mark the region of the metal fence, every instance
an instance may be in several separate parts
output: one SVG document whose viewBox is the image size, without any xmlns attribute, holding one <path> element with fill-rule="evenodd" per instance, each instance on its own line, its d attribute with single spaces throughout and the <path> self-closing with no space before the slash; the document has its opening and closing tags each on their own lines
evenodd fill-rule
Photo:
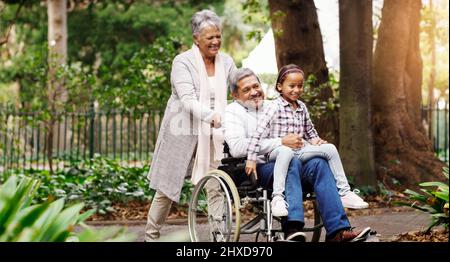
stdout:
<svg viewBox="0 0 450 262">
<path fill-rule="evenodd" d="M 426 106 L 422 108 L 422 119 L 428 133 L 428 136 L 432 142 L 433 148 L 436 154 L 442 161 L 449 162 L 449 104 L 447 100 L 441 99 L 434 105 L 430 108 Z"/>
<path fill-rule="evenodd" d="M 59 115 L 58 120 L 53 126 L 53 139 L 49 139 L 48 133 L 50 129 L 47 121 L 43 120 L 41 114 L 0 110 L 0 171 L 13 168 L 33 169 L 50 169 L 50 161 L 53 170 L 64 167 L 64 162 L 91 159 L 96 153 L 106 157 L 118 159 L 129 165 L 141 165 L 150 161 L 153 153 L 158 132 L 162 118 L 162 112 L 157 110 L 136 114 L 125 112 L 112 111 L 104 112 L 95 110 L 93 106 L 84 112 L 66 113 Z M 443 161 L 449 162 L 449 150 L 448 139 L 449 135 L 448 102 L 434 106 L 430 109 L 426 107 L 422 107 L 422 118 L 426 126 L 436 154 Z M 428 125 L 432 118 L 432 125 Z"/>
<path fill-rule="evenodd" d="M 139 114 L 115 111 L 99 112 L 92 107 L 85 112 L 67 113 L 59 115 L 55 124 L 51 125 L 45 120 L 41 114 L 10 111 L 0 111 L 0 171 L 13 168 L 19 168 L 50 169 L 50 162 L 53 170 L 63 167 L 66 161 L 72 161 L 90 159 L 96 154 L 121 160 L 131 165 L 137 166 L 149 161 L 154 150 L 156 140 L 162 117 L 161 111 L 155 110 Z M 48 134 L 50 129 L 54 130 L 52 139 Z M 52 149 L 48 150 L 51 145 Z"/>
</svg>

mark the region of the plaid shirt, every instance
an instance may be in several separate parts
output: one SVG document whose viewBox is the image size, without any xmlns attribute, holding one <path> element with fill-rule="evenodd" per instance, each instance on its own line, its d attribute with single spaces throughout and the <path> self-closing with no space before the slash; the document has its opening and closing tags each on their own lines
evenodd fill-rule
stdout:
<svg viewBox="0 0 450 262">
<path fill-rule="evenodd" d="M 297 102 L 299 106 L 294 110 L 286 100 L 281 96 L 266 107 L 258 120 L 258 125 L 256 130 L 252 136 L 247 152 L 248 153 L 247 160 L 256 160 L 258 154 L 260 149 L 260 140 L 267 137 L 274 138 L 280 138 L 292 133 L 301 135 L 303 139 L 309 140 L 318 137 L 318 134 L 314 127 L 305 104 L 299 100 Z"/>
</svg>

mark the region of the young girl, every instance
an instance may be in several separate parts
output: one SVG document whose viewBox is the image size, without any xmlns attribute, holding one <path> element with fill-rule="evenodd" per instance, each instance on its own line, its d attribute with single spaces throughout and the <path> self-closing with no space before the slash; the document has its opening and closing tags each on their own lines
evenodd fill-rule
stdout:
<svg viewBox="0 0 450 262">
<path fill-rule="evenodd" d="M 267 107 L 258 122 L 258 126 L 250 141 L 248 148 L 248 153 L 246 167 L 246 174 L 256 173 L 256 158 L 260 147 L 259 142 L 262 137 L 277 137 L 281 138 L 289 134 L 294 134 L 298 135 L 302 145 L 300 149 L 292 149 L 289 147 L 281 145 L 273 150 L 268 156 L 269 161 L 275 160 L 273 189 L 272 200 L 272 211 L 274 216 L 287 216 L 288 213 L 283 193 L 285 189 L 285 183 L 288 167 L 292 157 L 298 157 L 303 163 L 314 157 L 320 156 L 327 159 L 331 170 L 334 176 L 339 193 L 344 207 L 358 209 L 367 208 L 368 204 L 362 200 L 359 196 L 352 192 L 346 178 L 339 154 L 335 146 L 326 142 L 320 138 L 312 123 L 307 109 L 304 103 L 299 100 L 303 90 L 304 74 L 300 67 L 296 65 L 291 64 L 281 68 L 276 83 L 276 90 L 280 93 L 280 97 Z"/>
</svg>

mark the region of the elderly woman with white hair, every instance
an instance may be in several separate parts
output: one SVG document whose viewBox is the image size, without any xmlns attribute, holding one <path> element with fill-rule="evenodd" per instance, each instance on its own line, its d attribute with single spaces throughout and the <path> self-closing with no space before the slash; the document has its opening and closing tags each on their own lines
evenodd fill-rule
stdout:
<svg viewBox="0 0 450 262">
<path fill-rule="evenodd" d="M 200 180 L 210 168 L 217 168 L 223 153 L 223 135 L 221 129 L 221 118 L 225 108 L 227 99 L 227 82 L 228 76 L 236 67 L 231 57 L 218 51 L 221 45 L 221 22 L 217 14 L 209 10 L 202 10 L 192 15 L 191 24 L 194 45 L 190 49 L 176 56 L 173 61 L 171 75 L 172 92 L 167 104 L 156 144 L 151 167 L 148 177 L 150 181 L 150 187 L 156 190 L 148 215 L 145 237 L 145 241 L 152 241 L 160 237 L 160 230 L 168 215 L 173 201 L 178 202 L 185 178 L 190 175 L 194 184 Z"/>
</svg>

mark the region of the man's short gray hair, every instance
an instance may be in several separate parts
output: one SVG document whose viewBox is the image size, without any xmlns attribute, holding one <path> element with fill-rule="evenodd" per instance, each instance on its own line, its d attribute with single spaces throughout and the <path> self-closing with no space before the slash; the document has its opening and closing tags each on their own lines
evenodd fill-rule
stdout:
<svg viewBox="0 0 450 262">
<path fill-rule="evenodd" d="M 260 81 L 256 74 L 250 69 L 248 68 L 241 68 L 236 70 L 235 70 L 230 74 L 229 79 L 229 85 L 230 93 L 234 93 L 238 91 L 238 82 L 242 79 L 251 76 L 255 76 L 260 84 Z"/>
<path fill-rule="evenodd" d="M 192 33 L 195 37 L 196 36 L 201 32 L 201 30 L 207 26 L 215 26 L 220 32 L 221 30 L 221 21 L 218 15 L 212 11 L 210 10 L 205 10 L 207 9 L 196 12 L 192 17 L 191 20 L 191 25 Z"/>
</svg>

